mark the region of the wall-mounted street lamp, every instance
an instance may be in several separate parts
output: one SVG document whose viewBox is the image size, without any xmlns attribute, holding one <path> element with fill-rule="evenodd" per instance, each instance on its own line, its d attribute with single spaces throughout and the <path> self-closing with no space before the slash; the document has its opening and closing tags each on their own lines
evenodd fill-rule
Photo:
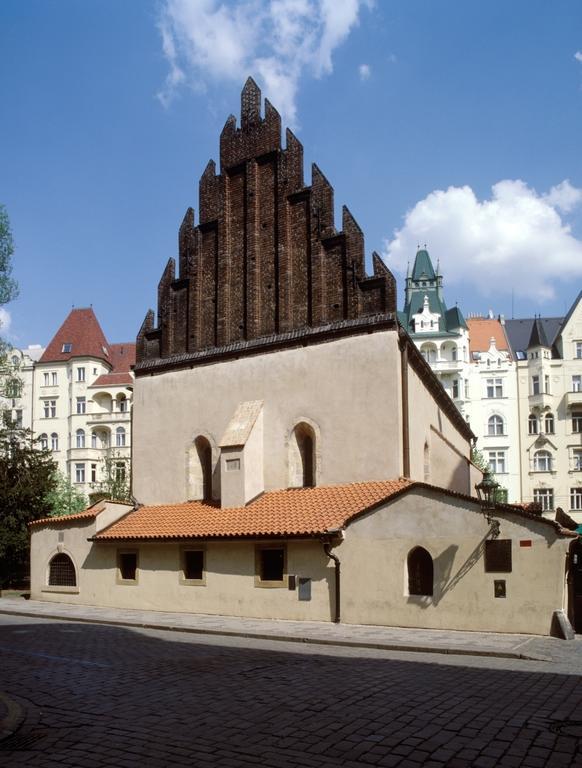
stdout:
<svg viewBox="0 0 582 768">
<path fill-rule="evenodd" d="M 500 522 L 493 517 L 496 504 L 496 495 L 499 485 L 493 478 L 489 469 L 484 469 L 484 475 L 482 481 L 475 486 L 481 506 L 481 510 L 491 528 L 492 539 L 498 537 L 500 530 Z"/>
</svg>

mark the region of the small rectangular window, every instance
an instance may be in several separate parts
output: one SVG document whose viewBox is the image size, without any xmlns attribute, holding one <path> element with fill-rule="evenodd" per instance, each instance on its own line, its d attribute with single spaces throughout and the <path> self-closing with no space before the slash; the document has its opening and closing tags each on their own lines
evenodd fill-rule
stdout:
<svg viewBox="0 0 582 768">
<path fill-rule="evenodd" d="M 75 483 L 85 483 L 85 463 L 75 463 Z"/>
<path fill-rule="evenodd" d="M 575 433 L 582 433 L 582 412 L 574 412 L 572 415 L 572 431 Z"/>
<path fill-rule="evenodd" d="M 539 489 L 534 489 L 533 494 L 534 502 L 541 506 L 542 511 L 552 510 L 554 506 L 553 488 L 541 488 Z"/>
<path fill-rule="evenodd" d="M 284 576 L 285 552 L 284 547 L 278 548 L 263 548 L 259 550 L 259 578 L 261 582 L 283 582 Z"/>
<path fill-rule="evenodd" d="M 138 564 L 137 559 L 137 552 L 133 551 L 134 552 L 118 552 L 118 563 L 119 579 L 123 581 L 137 581 L 137 568 Z"/>
<path fill-rule="evenodd" d="M 582 488 L 578 487 L 576 488 L 572 488 L 570 492 L 570 509 L 574 511 L 582 511 Z"/>
<path fill-rule="evenodd" d="M 85 369 L 84 367 L 81 367 L 77 368 L 77 381 L 80 382 L 84 382 L 85 380 Z"/>
<path fill-rule="evenodd" d="M 191 580 L 202 581 L 204 577 L 204 550 L 183 550 L 183 576 L 185 580 Z"/>
<path fill-rule="evenodd" d="M 581 392 L 582 390 L 582 375 L 573 375 L 572 378 L 572 391 L 575 392 Z"/>
<path fill-rule="evenodd" d="M 512 559 L 511 540 L 489 540 L 485 542 L 485 572 L 503 572 L 507 573 L 512 572 Z"/>
<path fill-rule="evenodd" d="M 84 397 L 77 397 L 76 400 L 76 413 L 79 414 L 85 414 L 86 412 L 86 398 Z"/>
<path fill-rule="evenodd" d="M 43 386 L 49 386 L 50 382 L 49 374 L 48 372 L 44 372 L 43 375 Z"/>
<path fill-rule="evenodd" d="M 536 375 L 532 377 L 532 394 L 535 395 L 539 395 L 540 393 L 540 377 Z"/>
<path fill-rule="evenodd" d="M 67 353 L 67 354 L 72 352 L 72 343 L 63 343 L 62 348 L 62 353 Z"/>
<path fill-rule="evenodd" d="M 56 372 L 51 372 L 51 383 L 54 387 L 55 386 L 58 384 L 58 373 Z"/>
<path fill-rule="evenodd" d="M 94 483 L 96 482 L 97 470 L 97 465 L 93 463 L 92 465 L 91 463 L 91 482 Z"/>
<path fill-rule="evenodd" d="M 580 359 L 582 359 L 582 341 L 579 341 L 575 342 L 575 358 Z"/>
</svg>

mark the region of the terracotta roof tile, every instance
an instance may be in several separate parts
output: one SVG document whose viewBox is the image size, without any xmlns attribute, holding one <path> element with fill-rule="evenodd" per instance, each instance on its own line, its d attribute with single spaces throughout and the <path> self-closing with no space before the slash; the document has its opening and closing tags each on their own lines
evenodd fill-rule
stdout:
<svg viewBox="0 0 582 768">
<path fill-rule="evenodd" d="M 412 481 L 402 478 L 397 480 L 359 483 L 313 488 L 290 489 L 267 492 L 245 507 L 225 509 L 207 502 L 197 501 L 169 505 L 143 506 L 132 512 L 97 535 L 95 540 L 178 539 L 204 538 L 317 535 L 342 527 L 355 515 L 372 507 L 409 487 Z"/>
<path fill-rule="evenodd" d="M 110 348 L 92 308 L 72 309 L 63 323 L 47 347 L 39 361 L 41 363 L 66 361 L 72 358 L 87 357 L 93 357 L 111 363 L 111 357 Z"/>
<path fill-rule="evenodd" d="M 28 522 L 28 527 L 31 527 L 48 523 L 60 523 L 75 520 L 89 519 L 94 518 L 105 509 L 105 505 L 102 499 L 83 511 L 75 514 L 42 518 Z"/>
<path fill-rule="evenodd" d="M 467 321 L 469 331 L 470 343 L 470 352 L 488 352 L 490 345 L 490 341 L 492 337 L 495 339 L 496 347 L 498 351 L 509 351 L 509 347 L 504 329 L 499 320 L 487 318 L 469 318 Z"/>
<path fill-rule="evenodd" d="M 133 379 L 129 369 L 135 364 L 136 356 L 136 347 L 135 343 L 121 343 L 110 345 L 111 361 L 113 366 L 113 370 L 107 374 L 100 375 L 93 383 L 92 386 L 117 386 L 132 385 Z"/>
</svg>

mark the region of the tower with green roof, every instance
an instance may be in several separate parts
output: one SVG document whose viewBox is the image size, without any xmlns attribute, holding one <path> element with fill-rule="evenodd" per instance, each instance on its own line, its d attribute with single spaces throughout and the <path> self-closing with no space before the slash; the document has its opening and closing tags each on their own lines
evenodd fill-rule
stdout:
<svg viewBox="0 0 582 768">
<path fill-rule="evenodd" d="M 399 323 L 409 334 L 461 412 L 464 412 L 465 386 L 468 374 L 463 370 L 469 366 L 469 343 L 468 328 L 461 310 L 456 306 L 450 309 L 446 305 L 443 294 L 443 280 L 438 264 L 435 271 L 429 252 L 424 248 L 419 248 L 416 254 L 412 273 L 408 272 L 405 284 L 405 301 L 403 310 L 398 312 Z"/>
</svg>

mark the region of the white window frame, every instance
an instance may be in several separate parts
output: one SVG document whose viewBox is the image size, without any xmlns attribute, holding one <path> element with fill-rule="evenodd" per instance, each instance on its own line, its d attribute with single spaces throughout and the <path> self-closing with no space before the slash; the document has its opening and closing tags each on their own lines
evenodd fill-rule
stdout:
<svg viewBox="0 0 582 768">
<path fill-rule="evenodd" d="M 488 399 L 497 399 L 503 397 L 503 378 L 491 378 L 486 380 L 486 390 Z"/>
<path fill-rule="evenodd" d="M 75 463 L 75 483 L 80 484 L 85 482 L 85 463 Z"/>
<path fill-rule="evenodd" d="M 582 487 L 576 487 L 570 489 L 570 510 L 575 511 L 582 511 Z"/>
<path fill-rule="evenodd" d="M 582 448 L 574 448 L 572 455 L 572 465 L 574 471 L 582 471 Z"/>
<path fill-rule="evenodd" d="M 126 447 L 126 430 L 122 427 L 118 427 L 116 430 L 116 447 Z"/>
<path fill-rule="evenodd" d="M 77 370 L 77 382 L 85 382 L 85 367 L 78 367 Z"/>
<path fill-rule="evenodd" d="M 498 414 L 493 414 L 488 418 L 487 429 L 487 436 L 498 436 L 505 435 L 505 422 L 502 416 Z"/>
<path fill-rule="evenodd" d="M 553 457 L 550 451 L 543 449 L 535 452 L 533 458 L 533 472 L 551 472 L 553 468 Z"/>
<path fill-rule="evenodd" d="M 83 395 L 83 397 L 77 397 L 76 400 L 76 414 L 78 415 L 82 415 L 86 414 L 86 399 Z"/>
<path fill-rule="evenodd" d="M 572 375 L 572 392 L 582 392 L 582 375 Z"/>
<path fill-rule="evenodd" d="M 56 418 L 56 400 L 43 400 L 43 408 L 44 418 Z"/>
<path fill-rule="evenodd" d="M 574 355 L 575 359 L 582 359 L 582 341 L 576 341 L 575 343 L 574 341 L 575 347 L 575 353 Z"/>
<path fill-rule="evenodd" d="M 506 450 L 488 450 L 488 462 L 492 473 L 496 475 L 507 473 L 506 456 Z"/>
<path fill-rule="evenodd" d="M 537 395 L 541 394 L 540 380 L 540 376 L 538 375 L 533 375 L 532 378 L 532 395 Z"/>
<path fill-rule="evenodd" d="M 553 488 L 543 488 L 541 489 L 534 489 L 533 496 L 534 494 L 534 502 L 541 504 L 542 511 L 546 511 L 554 509 L 554 499 Z"/>
<path fill-rule="evenodd" d="M 84 449 L 85 447 L 85 431 L 80 428 L 76 430 L 76 448 Z"/>
<path fill-rule="evenodd" d="M 58 445 L 59 441 L 58 434 L 56 433 L 51 433 L 51 451 L 55 452 L 59 450 Z"/>
<path fill-rule="evenodd" d="M 43 433 L 39 435 L 39 441 L 40 447 L 43 451 L 48 449 L 48 437 L 47 433 Z"/>
</svg>

